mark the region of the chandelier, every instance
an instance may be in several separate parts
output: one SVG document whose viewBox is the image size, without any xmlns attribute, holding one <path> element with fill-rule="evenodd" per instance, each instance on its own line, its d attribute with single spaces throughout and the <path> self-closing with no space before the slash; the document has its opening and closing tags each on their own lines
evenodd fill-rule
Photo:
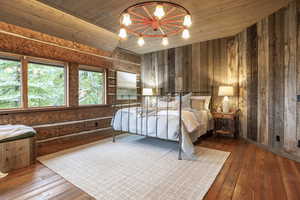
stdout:
<svg viewBox="0 0 300 200">
<path fill-rule="evenodd" d="M 168 37 L 176 35 L 181 33 L 183 39 L 187 39 L 191 36 L 188 29 L 192 24 L 190 12 L 186 9 L 178 4 L 164 1 L 150 1 L 146 2 L 138 3 L 129 7 L 122 12 L 120 18 L 120 25 L 119 38 L 126 39 L 128 33 L 134 35 L 138 37 L 137 42 L 139 46 L 143 46 L 145 42 L 144 38 L 161 38 L 162 45 L 167 46 L 169 43 Z"/>
</svg>

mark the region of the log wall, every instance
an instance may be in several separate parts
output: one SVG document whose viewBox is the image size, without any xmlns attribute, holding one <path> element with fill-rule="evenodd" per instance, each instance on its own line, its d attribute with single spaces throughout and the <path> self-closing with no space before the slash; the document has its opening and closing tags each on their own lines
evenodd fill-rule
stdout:
<svg viewBox="0 0 300 200">
<path fill-rule="evenodd" d="M 41 155 L 59 150 L 50 148 L 52 144 L 60 143 L 60 149 L 70 147 L 70 144 L 74 145 L 92 141 L 111 135 L 110 122 L 112 115 L 112 111 L 110 105 L 116 93 L 116 71 L 119 70 L 137 73 L 139 79 L 140 67 L 140 56 L 127 52 L 121 49 L 117 49 L 113 52 L 104 52 L 90 47 L 47 35 L 4 23 L 0 23 L 1 30 L 10 31 L 10 33 L 0 33 L 0 51 L 24 55 L 50 59 L 67 62 L 69 68 L 68 72 L 69 96 L 69 107 L 61 108 L 48 108 L 0 111 L 0 124 L 22 124 L 32 126 L 37 130 L 38 155 Z M 91 106 L 78 106 L 78 68 L 80 64 L 89 65 L 106 69 L 107 77 L 107 105 Z M 33 37 L 33 41 L 29 36 Z M 59 145 L 52 145 L 57 147 Z"/>
</svg>

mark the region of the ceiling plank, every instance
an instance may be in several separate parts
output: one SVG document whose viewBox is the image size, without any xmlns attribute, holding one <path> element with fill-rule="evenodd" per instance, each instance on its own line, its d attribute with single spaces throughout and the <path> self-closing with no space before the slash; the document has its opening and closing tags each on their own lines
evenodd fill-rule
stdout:
<svg viewBox="0 0 300 200">
<path fill-rule="evenodd" d="M 166 47 L 161 44 L 161 40 L 157 38 L 149 38 L 145 39 L 146 44 L 142 47 L 138 46 L 136 37 L 131 36 L 126 40 L 122 40 L 118 46 L 125 49 L 141 54 L 169 48 L 176 47 L 198 42 L 234 35 L 265 17 L 285 6 L 291 1 L 289 0 L 199 0 L 172 0 L 172 2 L 180 4 L 190 11 L 192 16 L 193 24 L 190 30 L 191 38 L 187 40 L 182 39 L 180 34 L 169 38 L 169 46 Z M 128 7 L 143 0 L 87 0 L 73 1 L 75 0 L 38 0 L 41 2 L 81 19 L 82 20 L 106 29 L 117 35 L 119 27 L 119 19 L 120 13 Z M 76 37 L 77 42 L 95 46 L 96 41 L 109 43 L 110 38 L 101 34 L 91 34 L 91 31 L 79 28 L 75 31 L 71 29 L 75 28 L 67 23 L 63 23 L 62 29 L 52 31 L 59 37 L 60 34 L 70 37 Z M 38 8 L 33 10 L 28 6 L 23 9 L 18 5 L 18 10 L 9 9 L 14 12 L 25 12 L 28 16 L 28 12 L 32 15 L 41 15 Z M 53 23 L 61 25 L 60 17 L 55 18 L 44 21 L 35 20 L 36 23 L 42 23 L 41 27 L 45 27 L 49 30 L 48 26 Z M 15 8 L 17 4 L 26 4 L 27 1 L 17 0 L 1 0 L 1 2 L 12 2 Z M 36 26 L 25 20 L 25 24 L 30 28 Z M 22 18 L 16 18 L 21 27 L 24 22 Z M 3 15 L 1 5 L 0 16 Z M 8 16 L 9 11 L 3 10 Z M 106 48 L 110 48 L 109 44 Z M 27 0 L 31 2 L 34 0 Z"/>
<path fill-rule="evenodd" d="M 108 51 L 112 52 L 118 45 L 119 41 L 119 37 L 114 33 L 105 29 L 83 20 L 79 18 L 63 12 L 50 6 L 34 0 L 1 0 L 0 5 L 0 19 L 7 23 L 16 25 L 36 31 L 44 33 L 79 43 L 94 47 L 101 50 Z"/>
</svg>

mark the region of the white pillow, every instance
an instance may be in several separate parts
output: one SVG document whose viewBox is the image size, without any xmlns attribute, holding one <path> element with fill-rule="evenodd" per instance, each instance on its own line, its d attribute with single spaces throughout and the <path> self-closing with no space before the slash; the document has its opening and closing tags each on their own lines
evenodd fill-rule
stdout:
<svg viewBox="0 0 300 200">
<path fill-rule="evenodd" d="M 189 93 L 189 94 L 182 96 L 182 109 L 191 108 L 191 99 L 192 93 Z M 178 95 L 176 98 L 177 102 L 178 100 L 178 106 L 179 104 L 180 98 Z"/>
<path fill-rule="evenodd" d="M 176 101 L 169 101 L 169 102 L 162 100 L 158 100 L 158 108 L 165 109 L 176 109 L 178 105 L 178 102 Z"/>
<path fill-rule="evenodd" d="M 210 100 L 211 100 L 211 96 L 205 96 L 205 102 L 204 106 L 206 110 L 209 110 Z"/>
<path fill-rule="evenodd" d="M 204 100 L 204 109 L 206 110 L 210 110 L 209 107 L 211 99 L 211 96 L 192 96 L 191 99 L 198 100 Z"/>
</svg>

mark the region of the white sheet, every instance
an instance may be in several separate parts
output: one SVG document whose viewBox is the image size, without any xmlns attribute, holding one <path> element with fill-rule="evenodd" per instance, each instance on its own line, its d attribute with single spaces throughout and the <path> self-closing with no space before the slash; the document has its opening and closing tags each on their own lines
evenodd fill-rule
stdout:
<svg viewBox="0 0 300 200">
<path fill-rule="evenodd" d="M 148 110 L 148 115 L 146 114 L 146 110 L 144 110 L 140 107 L 132 107 L 130 108 L 124 108 L 117 111 L 112 122 L 112 126 L 114 130 L 127 132 L 134 133 L 139 135 L 148 136 L 171 140 L 178 141 L 179 119 L 179 110 L 165 110 L 157 111 L 153 109 Z M 195 119 L 197 123 L 197 127 L 189 132 L 187 131 L 186 126 L 189 121 L 184 121 L 182 129 L 182 147 L 183 151 L 187 156 L 191 157 L 194 153 L 194 149 L 193 142 L 199 137 L 207 132 L 209 126 L 210 112 L 205 110 L 199 111 L 192 109 L 184 109 L 188 112 L 192 112 Z M 195 127 L 195 123 L 194 125 L 190 127 Z"/>
</svg>

